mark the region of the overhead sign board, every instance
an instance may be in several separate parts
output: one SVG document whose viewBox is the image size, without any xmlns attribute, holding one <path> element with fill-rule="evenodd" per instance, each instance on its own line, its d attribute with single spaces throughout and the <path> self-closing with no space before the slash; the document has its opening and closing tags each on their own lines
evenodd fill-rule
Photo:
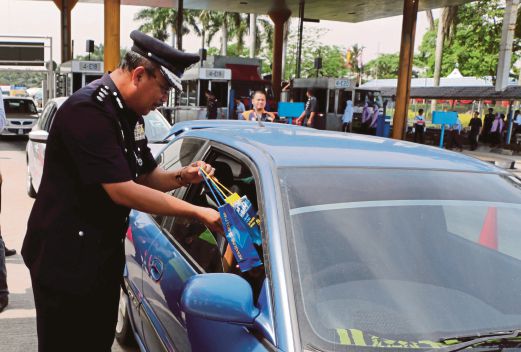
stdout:
<svg viewBox="0 0 521 352">
<path fill-rule="evenodd" d="M 335 82 L 335 88 L 339 89 L 344 88 L 350 88 L 352 85 L 352 83 L 350 79 L 336 79 Z"/>
<path fill-rule="evenodd" d="M 0 41 L 0 66 L 44 66 L 44 42 L 18 42 Z"/>
<path fill-rule="evenodd" d="M 201 79 L 214 80 L 231 80 L 231 70 L 229 69 L 224 69 L 204 68 L 200 68 L 199 71 L 199 78 Z"/>
<path fill-rule="evenodd" d="M 99 61 L 72 61 L 72 72 L 96 73 L 103 73 L 104 71 L 103 62 Z"/>
</svg>

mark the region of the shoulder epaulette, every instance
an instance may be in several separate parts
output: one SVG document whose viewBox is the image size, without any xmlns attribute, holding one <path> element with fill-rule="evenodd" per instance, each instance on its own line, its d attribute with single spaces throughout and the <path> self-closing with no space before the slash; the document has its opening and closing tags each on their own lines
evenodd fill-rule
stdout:
<svg viewBox="0 0 521 352">
<path fill-rule="evenodd" d="M 95 101 L 100 104 L 104 104 L 105 101 L 108 96 L 111 95 L 111 91 L 109 87 L 105 85 L 100 85 L 94 92 L 92 96 Z"/>
</svg>

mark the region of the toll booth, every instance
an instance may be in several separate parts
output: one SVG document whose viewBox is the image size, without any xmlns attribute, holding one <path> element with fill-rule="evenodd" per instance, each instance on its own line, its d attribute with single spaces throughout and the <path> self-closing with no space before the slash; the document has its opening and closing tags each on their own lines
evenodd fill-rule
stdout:
<svg viewBox="0 0 521 352">
<path fill-rule="evenodd" d="M 382 112 L 383 104 L 382 97 L 379 90 L 356 87 L 356 80 L 345 78 L 316 77 L 318 78 L 300 78 L 294 79 L 292 89 L 290 95 L 290 100 L 297 102 L 303 102 L 307 101 L 306 92 L 308 88 L 313 88 L 317 100 L 319 113 L 323 113 L 324 121 L 318 122 L 324 125 L 324 129 L 337 131 L 341 129 L 342 123 L 341 119 L 345 109 L 348 100 L 353 101 L 353 108 L 354 112 L 353 121 L 353 130 L 360 128 L 361 113 L 366 102 L 371 108 L 377 105 Z"/>
<path fill-rule="evenodd" d="M 230 94 L 231 86 L 231 70 L 224 68 L 217 68 L 195 67 L 186 71 L 182 78 L 183 91 L 179 98 L 179 105 L 174 108 L 175 122 L 206 118 L 206 100 L 205 91 L 210 90 L 215 94 L 217 99 L 221 104 L 219 108 L 218 116 L 221 118 L 228 116 L 228 98 Z"/>
<path fill-rule="evenodd" d="M 84 86 L 97 79 L 101 78 L 104 73 L 104 63 L 101 61 L 88 61 L 73 60 L 62 63 L 59 67 L 56 77 L 56 97 L 69 96 Z"/>
<path fill-rule="evenodd" d="M 262 90 L 266 92 L 268 97 L 268 103 L 273 112 L 274 106 L 271 82 L 262 78 L 260 72 L 261 60 L 253 58 L 218 56 L 210 56 L 198 66 L 193 67 L 185 72 L 182 78 L 183 91 L 178 100 L 178 105 L 174 107 L 174 118 L 176 122 L 180 121 L 206 118 L 206 106 L 207 102 L 204 92 L 210 89 L 215 95 L 218 101 L 218 118 L 232 119 L 235 105 L 234 98 L 242 99 L 248 109 L 249 99 L 253 91 Z"/>
</svg>

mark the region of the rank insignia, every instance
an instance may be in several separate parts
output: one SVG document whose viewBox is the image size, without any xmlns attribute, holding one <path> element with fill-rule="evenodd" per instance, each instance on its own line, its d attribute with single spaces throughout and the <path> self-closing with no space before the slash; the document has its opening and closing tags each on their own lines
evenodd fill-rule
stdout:
<svg viewBox="0 0 521 352">
<path fill-rule="evenodd" d="M 134 131 L 134 139 L 135 141 L 144 140 L 145 138 L 145 133 L 143 124 L 137 123 L 135 128 Z"/>
</svg>

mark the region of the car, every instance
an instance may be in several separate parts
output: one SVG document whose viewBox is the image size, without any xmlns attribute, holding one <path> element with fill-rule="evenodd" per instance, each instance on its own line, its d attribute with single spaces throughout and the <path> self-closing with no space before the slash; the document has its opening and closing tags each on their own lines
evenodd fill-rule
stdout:
<svg viewBox="0 0 521 352">
<path fill-rule="evenodd" d="M 39 116 L 34 100 L 32 98 L 7 96 L 3 98 L 5 111 L 6 115 L 7 123 L 4 129 L 0 134 L 3 135 L 27 135 L 36 123 Z"/>
<path fill-rule="evenodd" d="M 521 275 L 521 216 L 521 180 L 503 169 L 457 153 L 402 141 L 289 126 L 268 124 L 231 127 L 224 122 L 213 122 L 213 128 L 187 128 L 168 143 L 157 159 L 161 167 L 169 171 L 201 159 L 215 166 L 217 179 L 231 191 L 248 197 L 261 219 L 262 245 L 255 247 L 264 265 L 241 273 L 225 237 L 210 233 L 199 221 L 132 210 L 125 240 L 125 290 L 121 291 L 116 337 L 121 344 L 136 341 L 141 351 L 380 351 L 397 348 L 419 351 L 451 346 L 456 347 L 483 334 L 504 334 L 521 326 Z M 217 204 L 203 182 L 167 192 L 195 205 L 216 208 Z M 496 339 L 487 344 L 499 346 Z"/>
<path fill-rule="evenodd" d="M 29 134 L 29 139 L 26 148 L 27 176 L 26 187 L 27 193 L 30 197 L 35 198 L 40 184 L 43 171 L 45 151 L 46 144 L 50 129 L 57 111 L 60 107 L 69 97 L 52 98 L 47 102 L 39 119 Z M 164 145 L 162 142 L 167 135 L 171 126 L 163 116 L 157 110 L 153 110 L 144 116 L 145 128 L 145 133 L 149 142 L 148 145 L 151 151 L 154 156 L 161 150 Z"/>
</svg>

